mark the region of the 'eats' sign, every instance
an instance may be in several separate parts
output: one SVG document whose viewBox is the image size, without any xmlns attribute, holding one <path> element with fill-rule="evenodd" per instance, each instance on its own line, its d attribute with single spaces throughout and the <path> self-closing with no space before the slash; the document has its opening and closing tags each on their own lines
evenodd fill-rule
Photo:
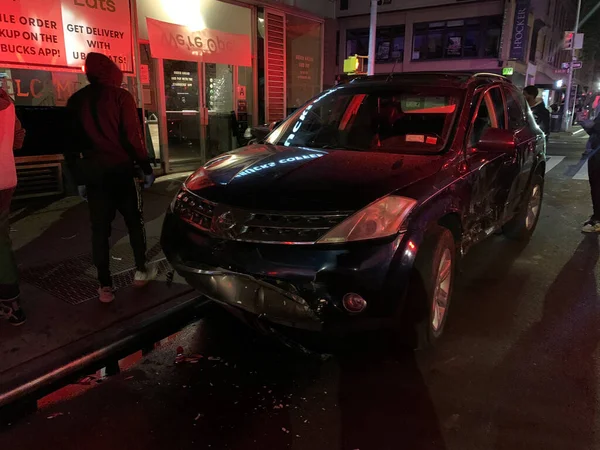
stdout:
<svg viewBox="0 0 600 450">
<path fill-rule="evenodd" d="M 38 66 L 42 68 L 80 68 L 84 65 L 87 54 L 91 52 L 103 53 L 113 59 L 124 72 L 133 73 L 131 16 L 129 0 L 3 0 L 0 10 L 0 65 L 14 66 Z"/>
</svg>

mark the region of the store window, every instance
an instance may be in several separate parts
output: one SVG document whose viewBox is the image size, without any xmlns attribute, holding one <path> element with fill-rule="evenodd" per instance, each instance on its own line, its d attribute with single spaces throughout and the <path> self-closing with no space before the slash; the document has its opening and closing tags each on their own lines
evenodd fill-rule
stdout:
<svg viewBox="0 0 600 450">
<path fill-rule="evenodd" d="M 65 106 L 70 96 L 89 83 L 84 73 L 58 72 L 43 70 L 15 69 L 4 69 L 0 68 L 0 87 L 4 89 L 13 99 L 17 106 Z"/>
<path fill-rule="evenodd" d="M 287 113 L 290 114 L 321 91 L 322 39 L 322 23 L 287 14 L 286 21 L 287 45 Z"/>
<path fill-rule="evenodd" d="M 392 63 L 396 61 L 402 61 L 404 54 L 404 45 L 405 27 L 403 26 L 378 27 L 376 37 L 376 63 Z M 369 28 L 349 30 L 346 31 L 346 57 L 358 54 L 364 56 L 368 56 L 369 36 Z"/>
<path fill-rule="evenodd" d="M 502 25 L 502 16 L 497 16 L 484 17 L 426 23 L 419 23 L 414 25 L 413 49 L 412 60 L 448 59 L 467 58 L 490 58 L 497 57 L 499 47 Z"/>
</svg>

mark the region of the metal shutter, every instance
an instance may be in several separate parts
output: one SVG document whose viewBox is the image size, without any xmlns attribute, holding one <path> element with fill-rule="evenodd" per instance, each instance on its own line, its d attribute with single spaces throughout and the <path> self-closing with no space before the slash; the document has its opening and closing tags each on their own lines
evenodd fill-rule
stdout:
<svg viewBox="0 0 600 450">
<path fill-rule="evenodd" d="M 285 18 L 282 14 L 272 11 L 266 11 L 265 32 L 265 60 L 266 106 L 266 117 L 268 122 L 271 122 L 283 120 L 286 116 L 286 54 L 285 41 L 286 33 Z"/>
</svg>

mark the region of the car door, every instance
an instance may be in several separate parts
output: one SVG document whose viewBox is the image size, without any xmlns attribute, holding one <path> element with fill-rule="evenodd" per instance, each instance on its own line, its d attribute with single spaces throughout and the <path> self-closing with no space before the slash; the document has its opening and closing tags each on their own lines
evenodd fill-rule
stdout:
<svg viewBox="0 0 600 450">
<path fill-rule="evenodd" d="M 499 85 L 481 90 L 476 94 L 472 113 L 471 122 L 466 141 L 466 161 L 469 173 L 468 179 L 471 196 L 469 201 L 468 222 L 469 231 L 472 240 L 476 241 L 495 231 L 502 218 L 509 190 L 509 186 L 506 181 L 506 169 L 512 156 L 505 154 L 491 154 L 478 150 L 477 145 L 480 139 L 488 128 L 495 128 L 506 129 L 506 111 L 503 91 Z"/>
<path fill-rule="evenodd" d="M 530 175 L 532 169 L 535 162 L 538 140 L 544 137 L 534 132 L 528 121 L 529 108 L 523 96 L 517 89 L 512 86 L 505 86 L 504 90 L 506 98 L 508 124 L 508 129 L 513 132 L 516 151 L 514 159 L 511 163 L 513 166 L 508 170 L 510 177 L 513 177 L 507 201 L 506 218 L 510 218 L 519 208 L 529 183 Z"/>
</svg>

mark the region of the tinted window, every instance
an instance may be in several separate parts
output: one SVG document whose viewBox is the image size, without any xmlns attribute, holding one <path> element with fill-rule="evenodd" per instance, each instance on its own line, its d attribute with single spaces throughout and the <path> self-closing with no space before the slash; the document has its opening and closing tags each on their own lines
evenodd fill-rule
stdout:
<svg viewBox="0 0 600 450">
<path fill-rule="evenodd" d="M 299 147 L 341 149 L 361 151 L 402 153 L 403 152 L 437 152 L 444 148 L 455 119 L 462 92 L 453 90 L 405 87 L 376 90 L 362 88 L 330 90 L 307 104 L 273 131 L 268 140 L 270 144 Z"/>
<path fill-rule="evenodd" d="M 518 93 L 511 89 L 509 89 L 505 91 L 506 93 L 508 117 L 508 128 L 512 130 L 516 130 L 521 128 L 526 125 L 525 113 L 527 106 L 523 99 Z"/>
<path fill-rule="evenodd" d="M 504 101 L 501 90 L 500 88 L 492 88 L 489 92 L 494 109 L 498 125 L 496 126 L 503 129 L 506 128 L 505 111 Z"/>
<path fill-rule="evenodd" d="M 490 95 L 486 93 L 482 99 L 478 109 L 475 114 L 469 141 L 469 147 L 475 147 L 487 129 L 497 126 L 497 121 L 494 120 L 495 115 L 493 112 L 493 103 Z"/>
</svg>

